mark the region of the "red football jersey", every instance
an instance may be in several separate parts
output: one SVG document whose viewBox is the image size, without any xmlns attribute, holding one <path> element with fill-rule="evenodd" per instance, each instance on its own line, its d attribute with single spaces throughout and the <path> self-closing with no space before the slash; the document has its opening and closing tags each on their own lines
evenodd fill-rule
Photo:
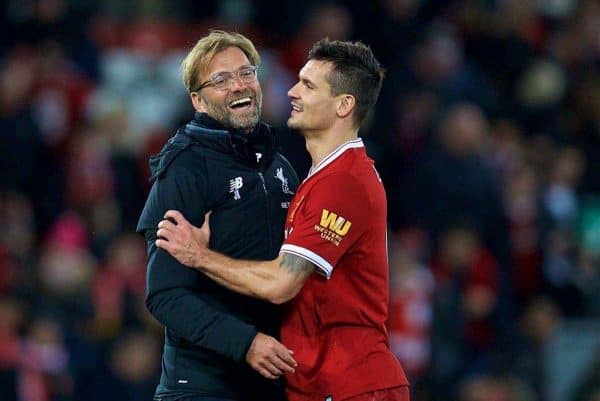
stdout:
<svg viewBox="0 0 600 401">
<path fill-rule="evenodd" d="M 289 208 L 286 223 L 286 238 L 280 251 L 303 257 L 312 262 L 320 274 L 312 274 L 296 297 L 288 304 L 281 331 L 282 343 L 293 350 L 298 366 L 294 374 L 287 375 L 287 394 L 290 401 L 310 401 L 341 400 L 366 392 L 408 384 L 403 370 L 391 351 L 385 326 L 388 308 L 388 278 L 386 224 L 386 201 L 384 189 L 372 160 L 368 158 L 361 139 L 355 139 L 342 145 L 311 169 L 308 176 L 300 186 Z"/>
</svg>

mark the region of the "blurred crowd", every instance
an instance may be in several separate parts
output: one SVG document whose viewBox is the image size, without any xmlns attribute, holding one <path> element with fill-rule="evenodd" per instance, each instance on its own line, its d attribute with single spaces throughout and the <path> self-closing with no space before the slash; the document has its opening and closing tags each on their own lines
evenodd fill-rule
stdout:
<svg viewBox="0 0 600 401">
<path fill-rule="evenodd" d="M 181 82 L 179 65 L 186 51 L 211 28 L 234 29 L 252 38 L 263 58 L 259 73 L 264 93 L 263 116 L 277 130 L 281 147 L 302 178 L 310 163 L 301 138 L 284 126 L 290 107 L 286 95 L 313 42 L 321 38 L 361 40 L 371 46 L 387 71 L 382 93 L 373 117 L 361 133 L 383 177 L 389 200 L 391 290 L 389 328 L 391 346 L 410 376 L 414 401 L 600 401 L 600 3 L 594 0 L 407 0 L 293 1 L 227 0 L 217 1 L 5 0 L 0 2 L 0 218 L 0 390 L 2 401 L 150 401 L 160 372 L 161 327 L 144 308 L 146 243 L 133 232 L 148 189 L 148 159 L 193 112 Z"/>
</svg>

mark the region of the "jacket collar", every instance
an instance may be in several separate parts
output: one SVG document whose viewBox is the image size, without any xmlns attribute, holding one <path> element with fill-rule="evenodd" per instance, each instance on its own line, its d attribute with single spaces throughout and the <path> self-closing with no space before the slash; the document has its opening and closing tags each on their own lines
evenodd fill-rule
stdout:
<svg viewBox="0 0 600 401">
<path fill-rule="evenodd" d="M 188 123 L 183 130 L 184 133 L 192 138 L 194 142 L 222 153 L 229 154 L 233 154 L 235 158 L 245 163 L 256 167 L 264 165 L 272 160 L 276 147 L 276 138 L 269 125 L 261 121 L 251 132 L 247 133 L 234 130 L 230 130 L 214 119 L 206 114 L 197 112 L 193 120 Z"/>
</svg>

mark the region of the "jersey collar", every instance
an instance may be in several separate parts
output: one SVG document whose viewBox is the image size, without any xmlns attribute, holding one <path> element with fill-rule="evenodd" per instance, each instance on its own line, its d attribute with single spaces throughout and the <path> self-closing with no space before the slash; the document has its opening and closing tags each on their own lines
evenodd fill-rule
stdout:
<svg viewBox="0 0 600 401">
<path fill-rule="evenodd" d="M 330 164 L 342 155 L 346 150 L 354 148 L 364 148 L 364 144 L 361 138 L 357 138 L 342 144 L 329 154 L 315 166 L 311 167 L 305 180 L 304 181 L 308 180 L 309 178 L 325 168 L 326 166 Z"/>
</svg>

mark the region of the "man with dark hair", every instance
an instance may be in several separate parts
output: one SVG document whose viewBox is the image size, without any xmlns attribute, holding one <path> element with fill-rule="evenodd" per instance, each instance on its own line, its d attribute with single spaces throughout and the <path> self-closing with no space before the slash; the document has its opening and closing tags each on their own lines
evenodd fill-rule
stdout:
<svg viewBox="0 0 600 401">
<path fill-rule="evenodd" d="M 356 101 L 353 117 L 357 127 L 361 126 L 376 102 L 381 88 L 384 72 L 366 45 L 360 42 L 353 43 L 343 42 L 332 42 L 323 40 L 316 43 L 310 51 L 308 56 L 308 60 L 316 60 L 331 63 L 333 67 L 327 78 L 333 97 L 346 93 L 353 95 Z"/>
<path fill-rule="evenodd" d="M 277 259 L 269 261 L 235 260 L 208 249 L 207 244 L 210 233 L 207 223 L 200 229 L 194 227 L 177 211 L 168 211 L 158 226 L 157 246 L 167 251 L 184 264 L 199 270 L 220 284 L 235 291 L 279 304 L 288 301 L 281 331 L 281 342 L 293 349 L 298 368 L 286 376 L 289 401 L 408 401 L 408 384 L 401 366 L 391 352 L 385 326 L 388 304 L 388 279 L 386 225 L 386 199 L 382 183 L 358 136 L 359 127 L 376 102 L 384 73 L 369 48 L 361 43 L 322 40 L 314 45 L 307 62 L 299 74 L 299 82 L 289 90 L 292 109 L 287 125 L 302 132 L 312 159 L 312 168 L 291 202 L 286 221 L 285 239 Z"/>
<path fill-rule="evenodd" d="M 273 379 L 293 370 L 295 365 L 291 351 L 276 340 L 280 325 L 280 311 L 272 304 L 235 293 L 217 285 L 200 272 L 185 268 L 164 250 L 156 247 L 157 225 L 168 209 L 179 209 L 195 224 L 203 224 L 206 211 L 212 210 L 213 235 L 210 242 L 212 248 L 233 257 L 256 259 L 274 258 L 279 252 L 287 208 L 298 183 L 295 173 L 287 161 L 276 150 L 274 137 L 269 127 L 260 121 L 262 92 L 257 76 L 257 68 L 260 58 L 252 42 L 240 34 L 213 30 L 195 44 L 182 63 L 183 79 L 196 113 L 191 121 L 179 130 L 165 145 L 161 153 L 151 159 L 152 187 L 138 224 L 138 232 L 144 234 L 148 244 L 147 290 L 146 304 L 149 311 L 165 328 L 165 343 L 162 361 L 162 373 L 155 401 L 280 401 L 284 399 L 283 382 Z"/>
</svg>

